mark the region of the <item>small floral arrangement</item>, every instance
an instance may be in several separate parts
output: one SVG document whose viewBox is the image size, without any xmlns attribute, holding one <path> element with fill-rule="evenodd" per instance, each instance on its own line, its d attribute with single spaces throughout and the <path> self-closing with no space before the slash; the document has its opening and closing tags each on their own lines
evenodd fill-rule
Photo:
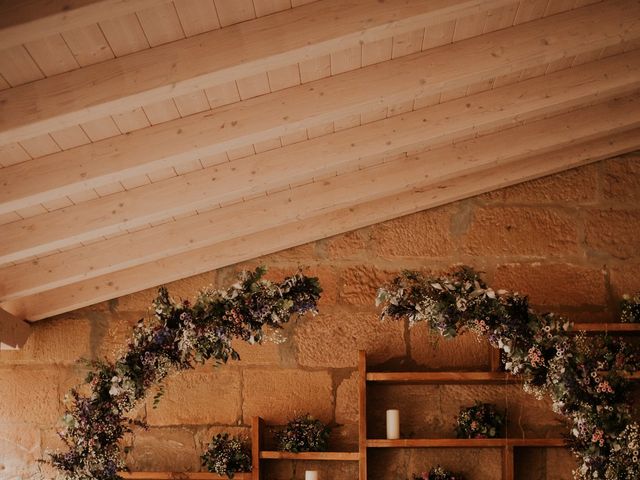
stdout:
<svg viewBox="0 0 640 480">
<path fill-rule="evenodd" d="M 640 292 L 632 296 L 628 295 L 624 295 L 621 304 L 622 309 L 620 321 L 627 323 L 633 323 L 640 322 Z"/>
<path fill-rule="evenodd" d="M 421 474 L 413 474 L 413 480 L 464 480 L 464 478 L 461 474 L 448 471 L 439 465 L 431 468 L 428 472 L 424 472 Z"/>
<path fill-rule="evenodd" d="M 456 433 L 458 438 L 494 438 L 499 437 L 501 428 L 504 423 L 504 417 L 496 409 L 492 404 L 476 402 L 474 406 L 462 408 L 456 420 Z"/>
<path fill-rule="evenodd" d="M 329 435 L 331 429 L 322 422 L 307 414 L 295 418 L 287 423 L 284 429 L 276 433 L 276 439 L 278 446 L 278 450 L 290 452 L 318 452 L 327 450 Z"/>
<path fill-rule="evenodd" d="M 252 467 L 251 462 L 251 454 L 249 449 L 245 442 L 238 436 L 230 437 L 228 433 L 220 434 L 213 438 L 206 451 L 201 457 L 202 465 L 208 469 L 208 471 L 233 478 L 235 473 L 242 472 L 250 472 Z"/>
</svg>

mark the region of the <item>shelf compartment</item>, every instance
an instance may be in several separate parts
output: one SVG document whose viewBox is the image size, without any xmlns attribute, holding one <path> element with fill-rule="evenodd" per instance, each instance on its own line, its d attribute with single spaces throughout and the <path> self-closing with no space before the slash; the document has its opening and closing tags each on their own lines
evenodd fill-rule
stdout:
<svg viewBox="0 0 640 480">
<path fill-rule="evenodd" d="M 560 438 L 516 438 L 478 439 L 436 438 L 434 439 L 399 439 L 395 440 L 383 439 L 368 439 L 366 443 L 368 448 L 493 448 L 516 447 L 565 447 L 566 443 L 564 439 Z"/>
<path fill-rule="evenodd" d="M 260 459 L 289 460 L 307 460 L 330 461 L 359 461 L 359 452 L 302 452 L 298 453 L 278 451 L 262 451 L 260 454 Z"/>
<path fill-rule="evenodd" d="M 365 375 L 368 382 L 395 384 L 496 384 L 521 383 L 522 380 L 516 376 L 505 372 L 370 372 Z"/>
<path fill-rule="evenodd" d="M 118 475 L 127 480 L 216 480 L 227 479 L 228 477 L 212 473 L 202 472 L 120 472 Z M 236 473 L 233 479 L 242 480 L 252 480 L 252 473 Z"/>
</svg>

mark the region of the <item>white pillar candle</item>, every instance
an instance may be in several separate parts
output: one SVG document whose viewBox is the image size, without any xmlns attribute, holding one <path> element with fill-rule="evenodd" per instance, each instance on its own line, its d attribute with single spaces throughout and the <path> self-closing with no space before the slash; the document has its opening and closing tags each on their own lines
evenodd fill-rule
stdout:
<svg viewBox="0 0 640 480">
<path fill-rule="evenodd" d="M 318 471 L 308 470 L 306 471 L 305 472 L 305 480 L 318 480 Z"/>
<path fill-rule="evenodd" d="M 386 427 L 387 439 L 399 439 L 400 437 L 399 412 L 399 410 L 395 409 L 391 409 L 386 411 Z"/>
</svg>

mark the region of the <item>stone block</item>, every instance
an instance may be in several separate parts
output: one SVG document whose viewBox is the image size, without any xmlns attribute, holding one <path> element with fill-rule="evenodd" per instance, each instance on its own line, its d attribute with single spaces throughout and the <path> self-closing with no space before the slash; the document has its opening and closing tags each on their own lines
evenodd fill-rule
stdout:
<svg viewBox="0 0 640 480">
<path fill-rule="evenodd" d="M 640 209 L 592 209 L 587 212 L 585 227 L 585 245 L 591 253 L 602 256 L 609 255 L 619 259 L 630 259 L 639 257 L 640 245 L 640 237 L 638 233 L 640 229 Z"/>
<path fill-rule="evenodd" d="M 624 264 L 618 264 L 610 267 L 610 281 L 613 295 L 616 302 L 620 301 L 623 294 L 633 294 L 640 291 L 640 263 L 629 263 L 625 262 Z"/>
<path fill-rule="evenodd" d="M 528 296 L 532 305 L 537 306 L 583 306 L 587 305 L 598 306 L 606 305 L 605 273 L 600 269 L 565 263 L 542 264 L 538 263 L 524 264 L 516 263 L 501 265 L 496 269 L 492 284 L 493 289 L 505 289 Z"/>
<path fill-rule="evenodd" d="M 445 206 L 424 211 L 375 225 L 371 228 L 371 251 L 376 255 L 386 257 L 442 257 L 450 255 L 454 248 L 454 242 L 450 232 L 450 225 L 456 210 L 455 206 Z"/>
<path fill-rule="evenodd" d="M 175 373 L 166 380 L 165 392 L 156 409 L 152 405 L 152 397 L 147 402 L 147 422 L 153 426 L 217 424 L 235 424 L 241 416 L 241 370 L 228 366 L 214 367 L 210 362 L 203 366 L 199 366 L 194 370 Z"/>
<path fill-rule="evenodd" d="M 378 289 L 398 275 L 399 271 L 392 271 L 382 270 L 372 266 L 366 265 L 361 265 L 344 269 L 341 274 L 339 299 L 341 303 L 356 305 L 366 305 L 372 307 L 375 305 L 375 300 Z"/>
<path fill-rule="evenodd" d="M 209 444 L 216 435 L 227 433 L 231 436 L 238 436 L 241 438 L 246 440 L 247 445 L 250 445 L 251 441 L 251 431 L 249 427 L 226 426 L 204 426 L 196 429 L 194 433 L 194 438 L 197 454 L 200 455 L 205 452 Z"/>
<path fill-rule="evenodd" d="M 147 431 L 139 431 L 135 436 L 133 447 L 126 457 L 127 466 L 133 471 L 153 471 L 186 472 L 200 471 L 200 457 L 195 445 L 193 430 L 184 428 L 151 428 Z"/>
<path fill-rule="evenodd" d="M 489 369 L 489 346 L 486 340 L 472 333 L 466 333 L 452 339 L 445 338 L 431 331 L 426 324 L 420 323 L 410 328 L 410 345 L 411 357 L 417 364 L 430 370 L 456 370 L 461 369 L 478 370 Z"/>
<path fill-rule="evenodd" d="M 366 228 L 345 233 L 331 237 L 322 241 L 321 244 L 325 252 L 328 259 L 333 260 L 339 260 L 357 258 L 361 258 L 367 251 L 367 247 L 369 239 L 369 233 L 370 229 Z"/>
<path fill-rule="evenodd" d="M 261 344 L 253 344 L 253 345 L 241 340 L 235 340 L 233 343 L 233 347 L 240 355 L 240 362 L 229 362 L 236 366 L 255 365 L 266 365 L 277 366 L 281 364 L 281 346 L 271 341 L 265 341 Z"/>
<path fill-rule="evenodd" d="M 503 204 L 508 203 L 527 204 L 531 205 L 556 203 L 561 204 L 591 204 L 597 200 L 598 165 L 587 165 L 548 176 L 521 183 L 485 194 L 483 198 L 489 201 Z"/>
<path fill-rule="evenodd" d="M 19 423 L 50 426 L 56 424 L 61 414 L 61 410 L 59 402 L 59 372 L 52 367 L 9 366 L 0 368 L 0 423 Z"/>
<path fill-rule="evenodd" d="M 637 206 L 640 201 L 640 155 L 636 151 L 635 153 L 612 159 L 602 162 L 603 168 L 603 179 L 602 192 L 604 200 L 620 203 L 626 203 L 630 206 L 635 205 Z"/>
<path fill-rule="evenodd" d="M 359 408 L 358 404 L 359 400 L 358 387 L 358 372 L 354 372 L 347 378 L 342 380 L 337 388 L 336 399 L 336 416 L 335 421 L 339 424 L 357 424 L 359 417 Z"/>
<path fill-rule="evenodd" d="M 9 428 L 3 426 L 0 430 L 0 478 L 9 480 L 36 479 L 39 467 L 38 462 L 41 453 L 40 436 L 40 429 L 26 424 L 17 424 Z"/>
<path fill-rule="evenodd" d="M 372 362 L 381 363 L 391 358 L 406 355 L 406 348 L 404 336 L 404 322 L 398 322 L 390 320 L 380 321 L 377 312 L 366 313 L 362 312 L 354 313 L 346 311 L 335 310 L 331 313 L 319 315 L 298 325 L 295 331 L 295 341 L 298 363 L 306 367 L 328 367 L 341 368 L 357 366 L 357 350 L 366 350 Z"/>
<path fill-rule="evenodd" d="M 252 416 L 262 416 L 267 423 L 282 425 L 297 415 L 308 413 L 327 423 L 333 421 L 333 396 L 331 375 L 325 371 L 309 371 L 293 369 L 245 369 L 243 373 L 243 423 L 250 424 Z"/>
<path fill-rule="evenodd" d="M 510 207 L 479 207 L 474 212 L 470 227 L 462 239 L 462 251 L 469 255 L 479 255 L 503 257 L 508 256 L 557 257 L 579 253 L 578 234 L 575 216 L 558 208 Z"/>
</svg>

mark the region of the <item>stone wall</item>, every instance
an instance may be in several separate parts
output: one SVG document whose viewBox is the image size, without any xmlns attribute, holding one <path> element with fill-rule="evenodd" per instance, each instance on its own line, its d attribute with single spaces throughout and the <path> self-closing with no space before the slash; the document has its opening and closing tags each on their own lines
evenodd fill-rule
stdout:
<svg viewBox="0 0 640 480">
<path fill-rule="evenodd" d="M 488 368 L 488 346 L 469 334 L 453 341 L 437 341 L 421 326 L 411 330 L 403 323 L 379 323 L 373 300 L 377 287 L 404 268 L 441 272 L 462 262 L 484 271 L 491 285 L 528 293 L 535 306 L 559 312 L 579 321 L 602 321 L 615 319 L 617 301 L 622 293 L 640 290 L 640 240 L 640 154 L 633 154 L 548 177 L 281 252 L 257 260 L 180 281 L 169 286 L 173 296 L 189 298 L 205 284 L 229 285 L 238 269 L 263 264 L 270 266 L 270 277 L 278 279 L 303 265 L 308 273 L 319 276 L 325 291 L 317 318 L 305 318 L 286 328 L 287 343 L 256 346 L 237 345 L 243 360 L 218 369 L 208 365 L 169 379 L 166 394 L 157 409 L 142 404 L 136 414 L 151 426 L 131 439 L 132 450 L 127 458 L 132 470 L 199 470 L 199 455 L 213 434 L 220 431 L 247 432 L 252 415 L 262 415 L 270 424 L 281 424 L 296 413 L 309 412 L 334 425 L 333 442 L 336 448 L 355 448 L 357 435 L 357 349 L 367 349 L 372 364 L 384 364 L 396 368 L 448 369 Z M 83 378 L 84 368 L 74 362 L 79 358 L 112 358 L 121 350 L 133 324 L 146 314 L 155 291 L 149 290 L 37 323 L 23 351 L 0 353 L 0 479 L 38 478 L 38 460 L 48 450 L 61 447 L 55 432 L 65 392 Z M 371 391 L 369 426 L 373 434 L 383 435 L 383 410 L 392 406 L 401 408 L 404 433 L 422 436 L 451 436 L 453 417 L 460 406 L 483 398 L 508 408 L 510 435 L 556 436 L 563 428 L 546 403 L 531 399 L 517 385 L 493 387 L 429 386 L 377 387 Z M 371 478 L 403 479 L 437 461 L 463 471 L 476 480 L 500 478 L 500 453 L 492 450 L 408 450 L 371 452 Z M 530 449 L 520 453 L 518 479 L 570 479 L 571 458 L 561 449 Z M 323 469 L 323 479 L 357 479 L 356 465 L 281 462 L 269 465 L 269 479 L 302 479 L 305 466 Z"/>
</svg>

